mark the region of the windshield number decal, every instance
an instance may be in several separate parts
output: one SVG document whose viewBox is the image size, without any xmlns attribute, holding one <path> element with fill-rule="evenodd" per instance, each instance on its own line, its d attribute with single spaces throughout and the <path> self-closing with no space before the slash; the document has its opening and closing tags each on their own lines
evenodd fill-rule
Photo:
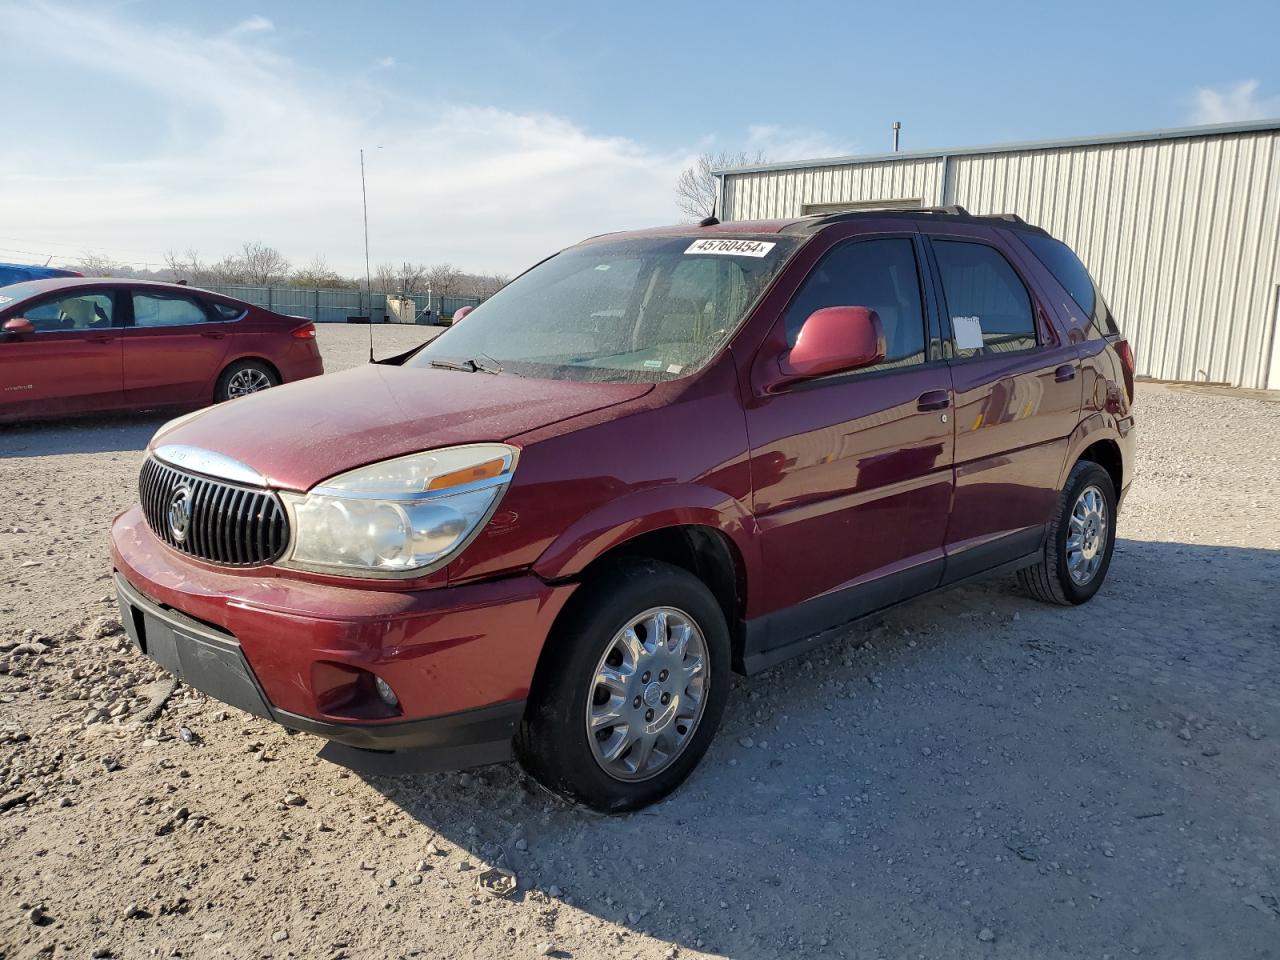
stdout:
<svg viewBox="0 0 1280 960">
<path fill-rule="evenodd" d="M 765 242 L 754 240 L 720 239 L 701 239 L 695 241 L 683 252 L 687 255 L 694 254 L 709 254 L 743 256 L 763 258 L 777 245 L 773 242 Z"/>
</svg>

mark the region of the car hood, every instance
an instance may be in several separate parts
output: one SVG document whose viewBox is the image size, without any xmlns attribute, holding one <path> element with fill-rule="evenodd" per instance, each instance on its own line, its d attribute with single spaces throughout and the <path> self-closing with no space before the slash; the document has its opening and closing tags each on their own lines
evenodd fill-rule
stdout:
<svg viewBox="0 0 1280 960">
<path fill-rule="evenodd" d="M 175 443 L 211 451 L 249 467 L 274 487 L 304 490 L 331 476 L 373 462 L 443 446 L 510 439 L 522 433 L 640 397 L 652 390 L 652 384 L 606 384 L 521 378 L 510 374 L 495 375 L 371 364 L 348 371 L 301 381 L 211 407 L 162 427 L 152 442 L 152 448 Z"/>
</svg>

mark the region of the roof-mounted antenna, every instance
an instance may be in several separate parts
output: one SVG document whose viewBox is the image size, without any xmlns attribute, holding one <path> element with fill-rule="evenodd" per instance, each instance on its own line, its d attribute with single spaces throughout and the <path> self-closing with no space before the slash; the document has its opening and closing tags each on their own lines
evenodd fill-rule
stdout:
<svg viewBox="0 0 1280 960">
<path fill-rule="evenodd" d="M 369 363 L 374 362 L 372 291 L 368 239 L 367 202 L 367 194 L 365 184 L 365 168 L 362 147 L 360 153 L 364 231 L 364 240 L 366 260 L 366 293 L 368 297 L 369 351 Z"/>
</svg>

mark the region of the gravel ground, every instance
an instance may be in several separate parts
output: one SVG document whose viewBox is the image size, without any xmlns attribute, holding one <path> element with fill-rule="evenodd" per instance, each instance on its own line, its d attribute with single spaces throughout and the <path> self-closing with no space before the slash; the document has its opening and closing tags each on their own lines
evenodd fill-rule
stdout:
<svg viewBox="0 0 1280 960">
<path fill-rule="evenodd" d="M 1140 399 L 1141 459 L 1107 586 L 1091 604 L 1070 611 L 1035 604 L 1004 579 L 941 593 L 851 628 L 824 649 L 736 684 L 720 736 L 690 782 L 665 803 L 628 818 L 600 818 L 546 796 L 511 764 L 465 774 L 365 779 L 315 759 L 319 740 L 292 734 L 181 688 L 152 721 L 146 707 L 165 690 L 163 674 L 127 648 L 116 624 L 105 535 L 110 518 L 131 501 L 142 448 L 161 418 L 141 416 L 0 429 L 0 959 L 19 957 L 638 957 L 1278 957 L 1280 948 L 1280 403 L 1142 384 Z M 362 362 L 364 330 L 325 326 L 320 339 L 330 370 Z M 501 863 L 517 872 L 520 889 L 508 900 L 477 892 L 482 870 Z M 380 353 L 407 346 L 422 330 L 377 327 Z"/>
</svg>

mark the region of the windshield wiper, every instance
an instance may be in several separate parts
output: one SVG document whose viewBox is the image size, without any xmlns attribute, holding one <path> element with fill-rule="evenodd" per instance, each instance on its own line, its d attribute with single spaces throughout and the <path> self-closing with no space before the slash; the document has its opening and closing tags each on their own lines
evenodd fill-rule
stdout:
<svg viewBox="0 0 1280 960">
<path fill-rule="evenodd" d="M 436 368 L 454 370 L 471 373 L 480 372 L 496 375 L 503 371 L 503 366 L 499 361 L 485 354 L 481 354 L 475 359 L 457 360 L 440 358 L 436 358 L 429 361 L 430 366 Z"/>
<path fill-rule="evenodd" d="M 486 354 L 482 353 L 477 357 L 469 361 L 475 370 L 496 375 L 503 372 L 503 366 L 500 361 Z"/>
</svg>

